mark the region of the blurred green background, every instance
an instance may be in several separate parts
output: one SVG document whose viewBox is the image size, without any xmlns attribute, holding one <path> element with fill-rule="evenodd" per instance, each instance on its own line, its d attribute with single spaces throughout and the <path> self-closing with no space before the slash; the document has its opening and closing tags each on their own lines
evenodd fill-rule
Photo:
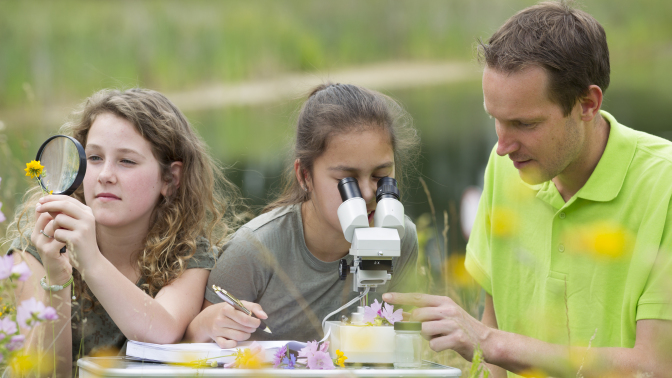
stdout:
<svg viewBox="0 0 672 378">
<path fill-rule="evenodd" d="M 536 2 L 523 0 L 369 1 L 244 1 L 219 2 L 201 1 L 34 2 L 0 1 L 0 210 L 10 219 L 26 188 L 35 184 L 22 175 L 25 163 L 33 159 L 41 142 L 56 132 L 76 104 L 100 88 L 146 87 L 163 92 L 183 110 L 252 206 L 258 210 L 277 190 L 291 140 L 295 114 L 309 88 L 327 80 L 370 86 L 398 99 L 413 117 L 423 141 L 423 154 L 414 179 L 404 188 L 406 213 L 418 221 L 423 248 L 441 251 L 433 261 L 424 255 L 426 270 L 442 272 L 446 254 L 463 252 L 465 244 L 459 225 L 459 201 L 466 187 L 482 185 L 482 175 L 489 153 L 496 140 L 493 123 L 483 112 L 479 66 L 475 59 L 474 46 L 477 38 L 488 38 L 510 15 Z M 646 0 L 636 1 L 592 0 L 579 5 L 600 20 L 607 33 L 611 53 L 612 77 L 603 108 L 613 113 L 622 124 L 672 139 L 672 74 L 672 2 L 668 0 Z M 428 198 L 417 177 L 423 177 L 431 194 L 439 225 L 434 224 Z M 449 216 L 448 246 L 443 246 L 444 210 Z M 5 234 L 9 219 L 0 224 L 0 238 Z"/>
</svg>

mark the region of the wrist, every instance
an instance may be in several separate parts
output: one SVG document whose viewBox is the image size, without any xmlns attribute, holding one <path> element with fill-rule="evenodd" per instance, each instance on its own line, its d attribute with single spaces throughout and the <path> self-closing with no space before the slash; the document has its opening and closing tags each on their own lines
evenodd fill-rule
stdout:
<svg viewBox="0 0 672 378">
<path fill-rule="evenodd" d="M 67 282 L 72 276 L 72 271 L 73 273 L 72 267 L 65 267 L 55 270 L 48 270 L 46 275 L 45 282 L 49 285 L 61 285 Z"/>
<path fill-rule="evenodd" d="M 488 327 L 488 328 L 481 342 L 481 346 L 483 353 L 484 358 L 486 362 L 497 365 L 502 358 L 502 353 L 505 349 L 506 341 L 504 340 L 506 333 L 498 329 Z"/>
</svg>

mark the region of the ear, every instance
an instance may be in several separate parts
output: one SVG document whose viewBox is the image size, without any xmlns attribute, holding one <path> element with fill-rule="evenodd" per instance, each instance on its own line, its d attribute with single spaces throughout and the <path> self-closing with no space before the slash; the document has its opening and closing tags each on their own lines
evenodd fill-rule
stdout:
<svg viewBox="0 0 672 378">
<path fill-rule="evenodd" d="M 308 191 L 308 182 L 310 178 L 309 174 L 307 172 L 301 165 L 300 159 L 296 159 L 294 163 L 294 167 L 296 178 L 299 184 L 304 191 Z"/>
<path fill-rule="evenodd" d="M 600 87 L 596 85 L 590 85 L 587 94 L 579 100 L 581 107 L 581 119 L 585 122 L 591 122 L 599 113 L 603 99 L 603 95 L 602 91 Z"/>
<path fill-rule="evenodd" d="M 177 161 L 171 163 L 170 167 L 171 179 L 169 182 L 164 182 L 161 190 L 161 194 L 165 197 L 173 191 L 171 190 L 177 190 L 180 185 L 181 176 L 182 172 L 183 164 L 182 162 Z"/>
</svg>

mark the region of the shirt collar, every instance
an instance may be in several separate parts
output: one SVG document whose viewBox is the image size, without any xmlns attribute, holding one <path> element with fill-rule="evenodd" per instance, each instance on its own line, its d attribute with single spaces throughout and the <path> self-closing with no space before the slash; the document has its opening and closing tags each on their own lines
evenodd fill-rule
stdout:
<svg viewBox="0 0 672 378">
<path fill-rule="evenodd" d="M 595 169 L 584 186 L 577 192 L 576 197 L 594 201 L 608 201 L 612 200 L 617 196 L 621 189 L 631 162 L 634 156 L 637 144 L 637 139 L 629 133 L 630 129 L 618 123 L 612 115 L 605 111 L 601 110 L 600 112 L 610 126 L 610 131 L 609 136 L 605 150 Z"/>
</svg>

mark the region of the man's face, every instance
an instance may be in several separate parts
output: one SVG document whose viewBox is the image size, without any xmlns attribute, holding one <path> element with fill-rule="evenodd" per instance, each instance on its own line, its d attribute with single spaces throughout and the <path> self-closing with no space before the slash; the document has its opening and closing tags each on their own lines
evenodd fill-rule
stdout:
<svg viewBox="0 0 672 378">
<path fill-rule="evenodd" d="M 546 71 L 540 67 L 532 66 L 515 73 L 506 73 L 485 67 L 482 84 L 483 88 L 485 110 L 495 120 L 496 130 L 498 137 L 497 154 L 501 156 L 509 155 L 523 180 L 529 184 L 538 184 L 549 180 L 559 175 L 579 157 L 584 147 L 585 139 L 585 131 L 580 123 L 578 104 L 567 118 L 563 116 L 562 108 L 558 104 L 551 102 L 547 95 L 548 77 Z"/>
</svg>

